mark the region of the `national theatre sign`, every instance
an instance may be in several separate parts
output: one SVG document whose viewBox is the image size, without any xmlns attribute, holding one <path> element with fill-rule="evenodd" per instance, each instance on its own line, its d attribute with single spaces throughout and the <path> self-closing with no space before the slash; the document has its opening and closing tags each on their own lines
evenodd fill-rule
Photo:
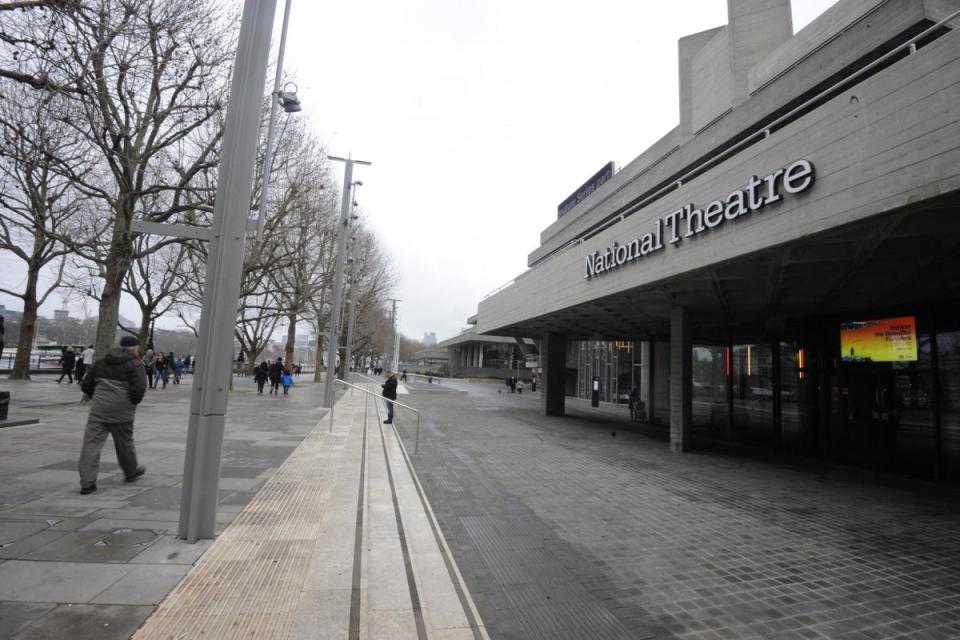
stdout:
<svg viewBox="0 0 960 640">
<path fill-rule="evenodd" d="M 810 188 L 815 178 L 815 169 L 809 160 L 797 160 L 786 167 L 775 171 L 761 178 L 751 176 L 744 188 L 732 192 L 724 200 L 714 200 L 701 209 L 688 204 L 656 220 L 653 230 L 622 244 L 616 241 L 603 251 L 597 250 L 585 257 L 585 279 L 593 278 L 623 265 L 664 249 L 665 243 L 677 245 L 685 238 L 690 238 L 755 211 L 782 199 L 781 189 L 785 194 L 798 194 Z"/>
</svg>

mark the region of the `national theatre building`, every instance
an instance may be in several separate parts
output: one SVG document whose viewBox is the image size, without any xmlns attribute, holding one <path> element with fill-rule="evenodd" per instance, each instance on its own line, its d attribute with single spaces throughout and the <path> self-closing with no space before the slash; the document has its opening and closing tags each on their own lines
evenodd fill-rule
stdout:
<svg viewBox="0 0 960 640">
<path fill-rule="evenodd" d="M 614 401 L 637 388 L 652 425 L 669 432 L 670 448 L 684 452 L 700 439 L 741 443 L 868 467 L 935 477 L 960 476 L 960 0 L 842 0 L 794 35 L 789 0 L 728 0 L 729 24 L 679 40 L 679 125 L 618 172 L 609 164 L 559 206 L 557 220 L 541 232 L 540 245 L 528 257 L 528 270 L 479 304 L 473 323 L 480 334 L 537 339 L 542 370 L 542 410 L 548 415 L 564 415 L 566 395 L 587 387 L 586 374 L 605 386 L 620 385 Z M 572 359 L 577 346 L 604 341 L 631 351 L 619 377 L 587 372 Z"/>
</svg>

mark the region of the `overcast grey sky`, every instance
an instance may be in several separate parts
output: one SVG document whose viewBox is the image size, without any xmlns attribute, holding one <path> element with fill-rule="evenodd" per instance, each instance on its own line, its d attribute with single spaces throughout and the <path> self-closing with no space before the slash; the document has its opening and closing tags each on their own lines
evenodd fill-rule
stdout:
<svg viewBox="0 0 960 640">
<path fill-rule="evenodd" d="M 644 1 L 628 0 L 405 0 L 368 0 L 331 4 L 293 0 L 286 67 L 297 79 L 308 118 L 333 154 L 374 161 L 354 174 L 365 182 L 357 198 L 398 268 L 401 332 L 418 339 L 431 330 L 441 339 L 458 333 L 483 296 L 525 271 L 527 255 L 539 245 L 539 233 L 556 219 L 556 205 L 611 159 L 623 167 L 678 123 L 677 39 L 727 22 L 725 0 Z M 793 0 L 794 30 L 798 30 L 834 3 L 830 0 Z"/>
<path fill-rule="evenodd" d="M 339 3 L 293 0 L 285 67 L 297 82 L 306 117 L 331 154 L 373 161 L 372 167 L 355 167 L 354 178 L 365 182 L 356 197 L 396 268 L 401 332 L 416 340 L 432 330 L 440 340 L 459 333 L 483 296 L 525 271 L 527 255 L 539 245 L 539 233 L 556 219 L 556 205 L 609 160 L 624 166 L 678 123 L 677 39 L 727 22 L 725 0 L 638 1 L 634 0 L 531 0 L 357 0 Z M 792 0 L 795 32 L 832 5 L 835 0 Z M 4 269 L 0 279 L 8 288 L 17 286 L 17 270 Z M 0 295 L 0 304 L 20 309 L 19 300 Z M 61 304 L 57 295 L 42 310 L 47 316 Z M 278 0 L 278 33 L 284 1 Z M 133 317 L 135 310 L 125 305 L 121 312 Z M 80 314 L 79 300 L 69 304 Z"/>
</svg>

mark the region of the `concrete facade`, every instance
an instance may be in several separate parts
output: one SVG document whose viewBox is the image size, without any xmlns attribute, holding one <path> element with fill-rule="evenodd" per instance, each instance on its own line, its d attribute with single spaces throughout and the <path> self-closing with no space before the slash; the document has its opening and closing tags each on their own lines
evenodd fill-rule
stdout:
<svg viewBox="0 0 960 640">
<path fill-rule="evenodd" d="M 860 457 L 882 459 L 869 433 L 891 430 L 885 450 L 900 451 L 925 441 L 913 464 L 938 469 L 947 454 L 960 472 L 960 411 L 947 402 L 955 370 L 949 345 L 960 335 L 960 317 L 942 306 L 944 299 L 960 309 L 960 291 L 952 275 L 960 271 L 960 222 L 952 213 L 960 203 L 960 25 L 957 0 L 843 0 L 793 36 L 788 1 L 729 0 L 729 24 L 683 38 L 679 44 L 679 125 L 542 233 L 540 246 L 528 255 L 529 271 L 478 305 L 477 332 L 484 334 L 650 341 L 650 362 L 640 389 L 652 416 L 669 417 L 674 451 L 690 448 L 690 424 L 706 425 L 723 437 L 759 438 L 771 446 L 794 446 L 823 453 L 845 448 Z M 842 322 L 901 316 L 916 318 L 920 343 L 931 342 L 940 355 L 922 352 L 908 365 L 859 367 L 841 364 L 838 328 Z M 870 427 L 870 411 L 856 403 L 875 403 L 872 420 L 891 424 Z M 905 427 L 901 418 L 911 410 L 919 426 Z M 669 357 L 660 360 L 658 349 L 669 346 Z M 893 420 L 885 404 L 898 404 Z"/>
</svg>

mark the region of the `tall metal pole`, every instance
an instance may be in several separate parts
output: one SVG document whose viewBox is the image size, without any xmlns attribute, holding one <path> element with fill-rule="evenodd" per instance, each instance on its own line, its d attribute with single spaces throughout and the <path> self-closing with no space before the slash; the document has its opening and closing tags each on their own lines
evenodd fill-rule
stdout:
<svg viewBox="0 0 960 640">
<path fill-rule="evenodd" d="M 396 311 L 394 308 L 393 328 L 394 330 L 394 350 L 393 355 L 394 369 L 395 371 L 400 368 L 399 355 L 400 345 L 399 341 L 398 322 Z M 394 304 L 395 305 L 400 300 L 396 300 Z"/>
<path fill-rule="evenodd" d="M 352 361 L 352 350 L 353 332 L 356 313 L 356 305 L 357 299 L 355 287 L 356 286 L 357 264 L 359 260 L 357 253 L 356 237 L 352 237 L 351 253 L 353 254 L 351 260 L 350 293 L 349 299 L 350 305 L 348 320 L 344 362 L 345 366 L 342 370 L 343 374 L 348 370 Z M 353 208 L 356 204 L 355 197 L 351 197 L 351 219 Z M 352 187 L 355 195 L 356 187 L 361 185 L 362 183 L 353 182 Z"/>
<path fill-rule="evenodd" d="M 277 0 L 245 0 L 229 101 L 227 107 L 220 168 L 210 241 L 199 332 L 198 367 L 194 376 L 189 419 L 178 535 L 190 542 L 214 536 L 221 455 L 230 378 L 234 330 L 239 300 L 243 258 L 262 97 Z"/>
<path fill-rule="evenodd" d="M 396 306 L 402 300 L 396 299 L 387 299 L 392 303 L 391 312 L 391 324 L 393 329 L 392 336 L 392 342 L 387 350 L 385 345 L 385 351 L 384 358 L 386 362 L 386 371 L 396 371 L 398 362 L 397 361 L 398 346 L 396 322 L 397 315 Z"/>
<path fill-rule="evenodd" d="M 269 181 L 272 170 L 275 135 L 278 113 L 280 86 L 282 75 L 288 23 L 291 4 L 292 0 L 286 0 L 285 5 L 273 90 L 271 97 L 271 107 L 266 146 L 261 173 L 261 184 L 258 210 L 257 241 L 261 239 L 264 225 Z"/>
<path fill-rule="evenodd" d="M 354 254 L 351 267 L 350 292 L 350 306 L 346 341 L 345 356 L 345 361 L 348 368 L 352 360 L 352 346 L 354 325 L 356 316 L 357 293 L 355 288 L 356 286 L 356 276 L 357 264 L 359 260 L 354 249 Z"/>
<path fill-rule="evenodd" d="M 341 211 L 341 218 L 338 231 L 334 291 L 329 324 L 328 355 L 326 367 L 324 406 L 329 408 L 333 406 L 335 394 L 334 383 L 336 362 L 338 347 L 338 337 L 341 314 L 344 272 L 346 234 L 350 219 L 350 208 L 352 200 L 351 191 L 353 164 L 368 165 L 372 162 L 329 156 L 328 159 L 345 162 L 344 184 Z"/>
</svg>

